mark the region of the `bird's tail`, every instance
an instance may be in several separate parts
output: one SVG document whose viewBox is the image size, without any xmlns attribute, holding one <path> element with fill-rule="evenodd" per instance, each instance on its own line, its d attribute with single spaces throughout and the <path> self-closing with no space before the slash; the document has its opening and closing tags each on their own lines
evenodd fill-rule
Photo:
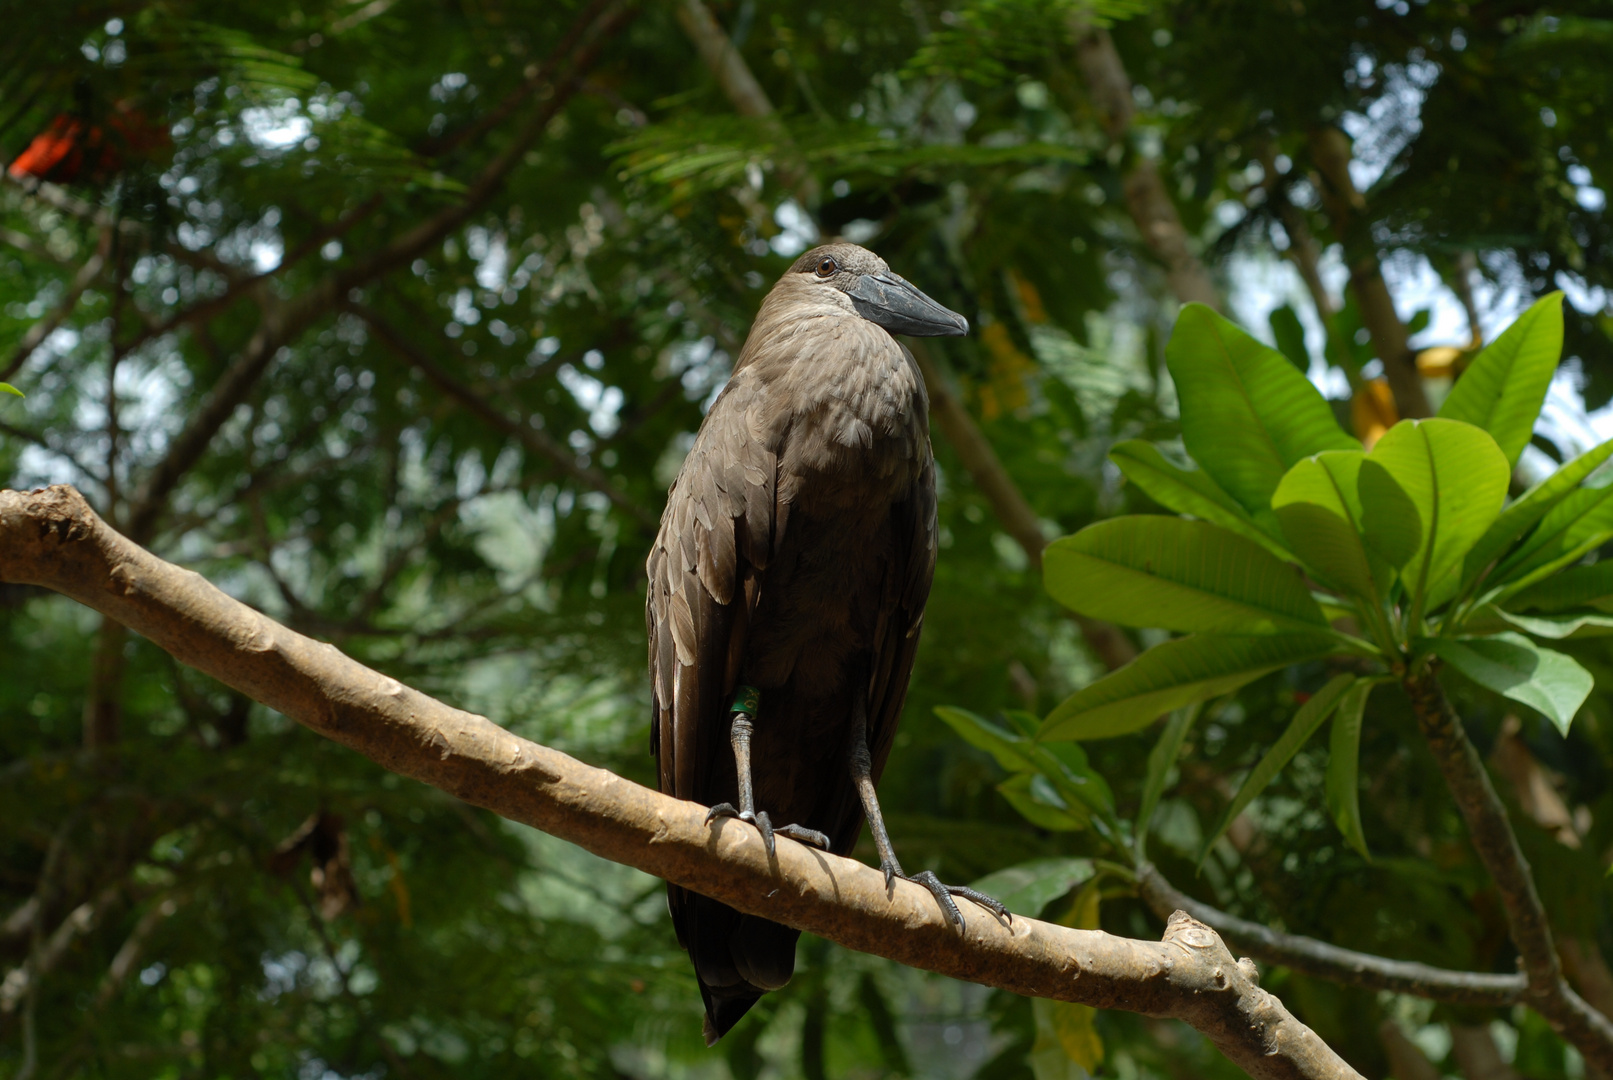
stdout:
<svg viewBox="0 0 1613 1080">
<path fill-rule="evenodd" d="M 746 915 L 716 901 L 669 885 L 669 905 L 680 943 L 690 952 L 706 1011 L 704 1029 L 707 1046 L 713 1045 L 745 1015 L 764 993 L 784 987 L 793 973 L 798 930 L 755 916 Z"/>
</svg>

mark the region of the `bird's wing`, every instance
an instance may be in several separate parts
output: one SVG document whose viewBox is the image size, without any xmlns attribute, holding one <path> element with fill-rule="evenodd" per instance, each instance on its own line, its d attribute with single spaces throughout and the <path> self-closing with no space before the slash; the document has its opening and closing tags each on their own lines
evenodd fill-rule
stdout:
<svg viewBox="0 0 1613 1080">
<path fill-rule="evenodd" d="M 933 577 L 937 555 L 937 513 L 934 463 L 927 440 L 923 445 L 924 465 L 907 498 L 893 507 L 893 550 L 873 646 L 868 719 L 868 739 L 876 780 L 880 774 L 893 743 L 915 659 L 926 604 Z"/>
<path fill-rule="evenodd" d="M 660 789 L 679 798 L 708 802 L 707 778 L 716 755 L 729 753 L 724 720 L 743 656 L 749 617 L 757 600 L 759 575 L 775 549 L 776 456 L 767 445 L 761 425 L 762 384 L 749 372 L 740 371 L 714 403 L 672 489 L 647 566 L 649 580 L 646 612 L 653 705 L 652 748 L 658 759 Z"/>
</svg>

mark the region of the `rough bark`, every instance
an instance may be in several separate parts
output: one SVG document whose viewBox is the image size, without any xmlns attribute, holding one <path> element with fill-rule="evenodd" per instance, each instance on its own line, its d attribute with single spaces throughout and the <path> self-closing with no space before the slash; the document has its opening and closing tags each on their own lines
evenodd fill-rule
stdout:
<svg viewBox="0 0 1613 1080">
<path fill-rule="evenodd" d="M 1467 827 L 1471 843 L 1501 896 L 1512 940 L 1528 982 L 1523 1000 L 1547 1019 L 1557 1033 L 1577 1047 L 1588 1063 L 1605 1072 L 1613 1072 L 1613 1021 L 1588 1005 L 1564 980 L 1550 925 L 1528 865 L 1485 767 L 1432 670 L 1426 669 L 1403 680 L 1425 739 L 1443 775 Z"/>
<path fill-rule="evenodd" d="M 515 736 L 478 716 L 449 707 L 357 663 L 331 646 L 303 637 L 220 592 L 195 573 L 162 561 L 109 528 L 71 487 L 59 486 L 30 493 L 0 492 L 0 581 L 34 584 L 60 592 L 129 626 L 178 658 L 391 770 L 731 905 L 903 963 L 1025 994 L 1185 1020 L 1212 1040 L 1228 1057 L 1257 1078 L 1355 1077 L 1353 1069 L 1260 987 L 1253 961 L 1236 961 L 1213 931 L 1184 913 L 1173 915 L 1160 943 L 1136 941 L 1019 918 L 1004 922 L 966 904 L 962 931 L 952 929 L 925 888 L 901 881 L 888 891 L 879 870 L 781 839 L 771 860 L 754 828 L 735 820 L 706 823 L 705 807 L 679 801 Z"/>
</svg>

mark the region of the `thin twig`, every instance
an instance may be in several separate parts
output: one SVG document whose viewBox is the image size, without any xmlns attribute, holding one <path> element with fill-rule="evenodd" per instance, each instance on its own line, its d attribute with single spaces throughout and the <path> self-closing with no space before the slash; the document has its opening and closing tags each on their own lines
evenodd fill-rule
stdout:
<svg viewBox="0 0 1613 1080">
<path fill-rule="evenodd" d="M 1436 1001 L 1477 1006 L 1506 1007 L 1522 1000 L 1526 987 L 1525 976 L 1452 971 L 1414 962 L 1401 961 L 1346 949 L 1304 936 L 1283 933 L 1214 908 L 1177 890 L 1153 865 L 1145 864 L 1136 871 L 1140 895 L 1154 913 L 1164 919 L 1173 911 L 1182 909 L 1243 947 L 1256 959 L 1341 984 L 1405 994 Z"/>
<path fill-rule="evenodd" d="M 53 310 L 29 328 L 6 366 L 0 369 L 0 381 L 5 381 L 13 376 L 43 342 L 71 316 L 83 294 L 99 276 L 104 268 L 109 254 L 113 232 L 104 229 L 96 250 L 80 268 L 70 284 L 66 294 Z"/>
</svg>

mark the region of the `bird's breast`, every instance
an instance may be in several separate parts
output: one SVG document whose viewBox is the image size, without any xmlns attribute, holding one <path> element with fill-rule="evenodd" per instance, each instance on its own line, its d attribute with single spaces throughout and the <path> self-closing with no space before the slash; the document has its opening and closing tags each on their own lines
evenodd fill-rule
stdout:
<svg viewBox="0 0 1613 1080">
<path fill-rule="evenodd" d="M 781 495 L 804 510 L 809 503 L 867 502 L 902 497 L 922 471 L 929 456 L 927 397 L 920 372 L 908 352 L 881 328 L 858 318 L 817 320 L 795 343 L 793 362 L 769 379 L 768 393 L 779 445 Z"/>
</svg>

